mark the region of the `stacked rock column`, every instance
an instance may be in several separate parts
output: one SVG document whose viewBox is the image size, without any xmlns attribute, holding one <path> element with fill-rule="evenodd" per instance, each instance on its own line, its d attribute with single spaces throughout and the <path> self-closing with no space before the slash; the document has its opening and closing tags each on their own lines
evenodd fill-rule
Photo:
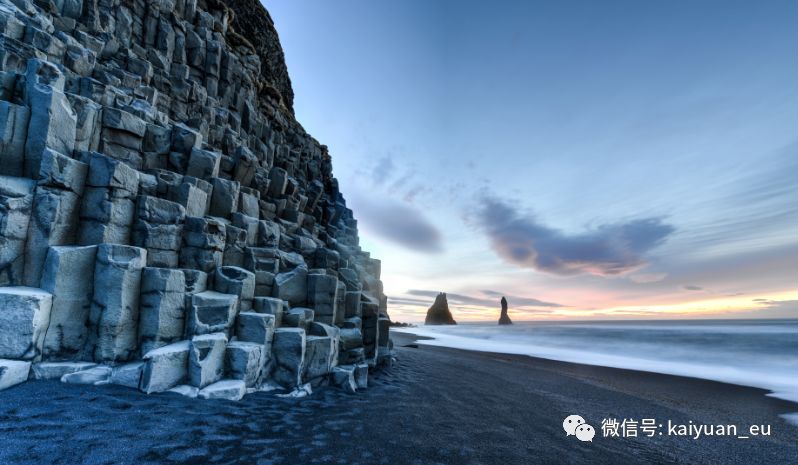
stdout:
<svg viewBox="0 0 798 465">
<path fill-rule="evenodd" d="M 46 5 L 38 0 L 0 0 L 0 389 L 28 380 L 58 378 L 71 383 L 115 383 L 151 393 L 172 389 L 189 396 L 239 398 L 247 391 L 277 384 L 285 388 L 332 383 L 349 390 L 365 387 L 366 371 L 391 360 L 386 301 L 379 278 L 379 263 L 359 247 L 357 224 L 337 186 L 327 148 L 308 135 L 292 115 L 290 89 L 282 73 L 270 73 L 281 53 L 266 55 L 263 50 L 280 50 L 272 29 L 244 38 L 231 27 L 232 13 L 223 3 L 203 0 L 73 0 Z"/>
</svg>

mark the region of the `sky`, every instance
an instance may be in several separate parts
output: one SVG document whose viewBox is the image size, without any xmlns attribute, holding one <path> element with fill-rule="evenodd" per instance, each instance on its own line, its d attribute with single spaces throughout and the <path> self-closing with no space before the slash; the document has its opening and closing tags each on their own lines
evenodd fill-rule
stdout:
<svg viewBox="0 0 798 465">
<path fill-rule="evenodd" d="M 497 320 L 500 296 L 507 296 L 513 320 L 580 319 L 755 318 L 798 317 L 798 30 L 798 1 L 608 1 L 336 0 L 264 0 L 280 36 L 295 94 L 295 116 L 314 137 L 330 147 L 334 172 L 358 222 L 362 247 L 382 262 L 382 276 L 393 321 L 419 322 L 438 292 L 446 292 L 456 321 Z"/>
</svg>

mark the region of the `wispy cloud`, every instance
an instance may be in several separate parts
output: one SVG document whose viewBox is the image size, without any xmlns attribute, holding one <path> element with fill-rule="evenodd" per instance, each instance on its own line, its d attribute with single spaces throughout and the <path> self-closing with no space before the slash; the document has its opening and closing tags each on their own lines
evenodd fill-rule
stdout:
<svg viewBox="0 0 798 465">
<path fill-rule="evenodd" d="M 489 291 L 482 291 L 483 296 L 479 297 L 447 292 L 447 300 L 453 304 L 466 305 L 485 307 L 499 307 L 499 301 L 501 296 L 505 296 L 510 306 L 514 308 L 527 307 L 566 307 L 557 303 L 543 301 L 532 298 L 519 297 L 488 290 Z M 440 292 L 432 290 L 422 290 L 412 289 L 407 291 L 407 295 L 426 297 L 433 299 Z"/>
<path fill-rule="evenodd" d="M 444 250 L 442 235 L 436 226 L 429 221 L 420 210 L 409 205 L 386 198 L 375 199 L 365 195 L 354 195 L 351 200 L 359 221 L 365 229 L 408 249 L 419 252 L 438 253 Z"/>
<path fill-rule="evenodd" d="M 620 275 L 638 269 L 647 264 L 644 254 L 661 244 L 676 230 L 658 218 L 648 218 L 601 226 L 578 234 L 568 234 L 542 224 L 532 216 L 523 214 L 503 200 L 487 195 L 483 195 L 476 213 L 477 224 L 489 237 L 493 250 L 507 262 L 520 266 L 560 275 L 573 275 L 585 273 L 602 276 Z"/>
<path fill-rule="evenodd" d="M 659 282 L 663 280 L 668 276 L 667 273 L 636 273 L 628 276 L 628 278 L 633 282 L 640 284 L 646 284 Z"/>
<path fill-rule="evenodd" d="M 689 291 L 700 291 L 704 290 L 704 288 L 699 286 L 693 285 L 686 285 L 682 287 L 684 288 L 682 289 Z"/>
<path fill-rule="evenodd" d="M 376 183 L 383 183 L 387 181 L 394 173 L 396 168 L 395 167 L 393 160 L 390 155 L 386 155 L 378 160 L 372 171 L 372 180 Z"/>
</svg>

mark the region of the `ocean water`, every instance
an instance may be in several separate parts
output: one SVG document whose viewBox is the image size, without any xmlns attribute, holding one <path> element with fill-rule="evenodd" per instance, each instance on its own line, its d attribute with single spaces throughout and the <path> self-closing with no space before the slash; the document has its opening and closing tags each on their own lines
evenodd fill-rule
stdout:
<svg viewBox="0 0 798 465">
<path fill-rule="evenodd" d="M 418 343 L 471 350 L 526 355 L 555 360 L 692 377 L 766 389 L 775 397 L 798 403 L 798 320 L 726 320 L 587 322 L 523 322 L 501 327 L 495 324 L 463 324 L 455 326 L 423 326 L 396 330 L 434 338 Z"/>
</svg>

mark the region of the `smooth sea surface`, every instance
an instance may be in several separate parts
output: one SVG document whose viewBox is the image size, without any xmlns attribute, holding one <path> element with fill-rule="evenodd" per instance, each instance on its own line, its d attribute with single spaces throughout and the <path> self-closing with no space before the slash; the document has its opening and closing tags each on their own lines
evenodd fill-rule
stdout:
<svg viewBox="0 0 798 465">
<path fill-rule="evenodd" d="M 422 326 L 395 330 L 433 338 L 418 343 L 471 350 L 526 355 L 555 360 L 692 377 L 766 389 L 775 397 L 798 403 L 798 319 L 783 320 L 720 320 L 565 322 L 519 322 L 509 326 L 465 323 L 454 326 Z"/>
</svg>

